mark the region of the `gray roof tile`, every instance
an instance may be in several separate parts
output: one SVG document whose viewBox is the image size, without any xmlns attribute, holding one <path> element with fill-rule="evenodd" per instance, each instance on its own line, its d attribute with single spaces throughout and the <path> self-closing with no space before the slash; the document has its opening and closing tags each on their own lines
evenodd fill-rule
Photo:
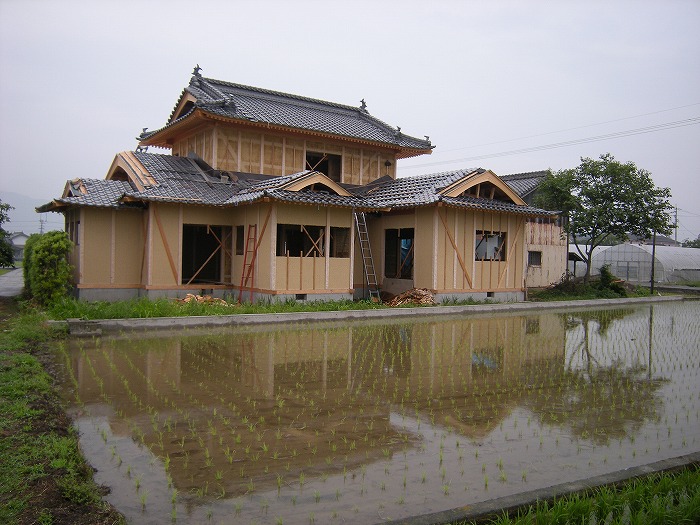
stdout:
<svg viewBox="0 0 700 525">
<path fill-rule="evenodd" d="M 267 198 L 281 202 L 300 204 L 378 210 L 417 207 L 442 202 L 448 206 L 533 215 L 551 215 L 555 213 L 528 206 L 522 206 L 507 202 L 465 196 L 453 198 L 440 196 L 440 190 L 476 171 L 472 169 L 459 170 L 397 179 L 383 178 L 372 183 L 368 191 L 363 191 L 363 187 L 352 187 L 352 196 L 343 196 L 328 192 L 311 190 L 291 191 L 282 188 L 289 183 L 312 172 L 306 171 L 281 177 L 240 176 L 227 181 L 221 179 L 221 172 L 211 169 L 205 170 L 192 159 L 167 155 L 138 152 L 134 154 L 155 181 L 155 185 L 139 191 L 126 181 L 85 179 L 81 181 L 88 194 L 82 194 L 79 183 L 74 187 L 72 196 L 56 200 L 64 204 L 86 206 L 119 207 L 124 196 L 129 201 L 147 201 L 180 203 L 222 207 L 243 205 Z"/>
<path fill-rule="evenodd" d="M 159 130 L 146 133 L 141 136 L 142 141 L 176 122 L 187 117 L 195 108 L 224 117 L 266 123 L 299 129 L 308 130 L 357 139 L 384 143 L 405 148 L 428 150 L 434 148 L 429 140 L 416 138 L 405 134 L 374 117 L 361 107 L 353 107 L 326 101 L 206 78 L 193 76 L 190 85 L 184 89 L 196 98 L 196 103 L 192 110 Z"/>
<path fill-rule="evenodd" d="M 534 172 L 514 174 L 501 176 L 501 179 L 507 183 L 511 188 L 523 198 L 527 197 L 531 193 L 536 189 L 549 172 L 547 171 L 538 171 Z"/>
<path fill-rule="evenodd" d="M 80 179 L 79 182 L 70 181 L 69 196 L 54 199 L 53 201 L 68 205 L 99 207 L 120 207 L 119 201 L 124 195 L 132 190 L 131 185 L 125 181 L 90 179 Z M 80 187 L 81 183 L 86 192 L 84 195 L 81 191 Z M 44 208 L 49 205 L 45 205 L 39 208 Z"/>
<path fill-rule="evenodd" d="M 419 176 L 406 177 L 388 181 L 367 193 L 367 197 L 379 205 L 385 207 L 406 207 L 430 204 L 439 200 L 438 191 L 453 183 L 475 170 L 467 169 Z"/>
</svg>

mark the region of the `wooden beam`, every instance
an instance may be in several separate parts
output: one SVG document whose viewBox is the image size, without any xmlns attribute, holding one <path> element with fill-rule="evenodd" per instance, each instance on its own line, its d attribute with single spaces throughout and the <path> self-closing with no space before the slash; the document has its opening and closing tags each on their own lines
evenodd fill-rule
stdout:
<svg viewBox="0 0 700 525">
<path fill-rule="evenodd" d="M 440 218 L 450 241 L 452 245 L 453 249 L 456 254 L 464 275 L 470 287 L 473 287 L 472 283 L 471 278 L 466 267 L 463 259 L 459 251 L 453 236 L 449 228 L 445 218 L 438 210 L 438 215 Z"/>
<path fill-rule="evenodd" d="M 166 253 L 168 260 L 176 285 L 180 285 L 176 265 L 173 259 L 162 224 L 156 206 L 152 203 L 153 209 L 153 214 L 155 218 Z"/>
<path fill-rule="evenodd" d="M 506 255 L 508 259 L 508 254 L 513 252 L 513 250 L 517 242 L 519 234 L 525 221 L 521 220 L 517 230 L 516 231 L 515 237 L 510 246 L 509 251 Z M 498 283 L 498 288 L 501 288 L 501 283 L 510 263 L 506 260 L 506 265 L 500 275 Z"/>
</svg>

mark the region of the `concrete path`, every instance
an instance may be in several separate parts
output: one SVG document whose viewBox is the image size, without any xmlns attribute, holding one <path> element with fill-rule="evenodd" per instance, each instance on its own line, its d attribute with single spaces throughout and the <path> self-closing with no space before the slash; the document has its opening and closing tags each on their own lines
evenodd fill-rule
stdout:
<svg viewBox="0 0 700 525">
<path fill-rule="evenodd" d="M 13 297 L 21 295 L 23 288 L 23 272 L 21 268 L 12 270 L 0 276 L 0 297 Z"/>
</svg>

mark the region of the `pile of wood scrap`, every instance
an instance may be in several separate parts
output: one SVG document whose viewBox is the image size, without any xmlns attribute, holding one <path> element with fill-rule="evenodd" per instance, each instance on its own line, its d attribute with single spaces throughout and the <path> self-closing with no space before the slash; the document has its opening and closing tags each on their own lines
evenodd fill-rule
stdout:
<svg viewBox="0 0 700 525">
<path fill-rule="evenodd" d="M 217 298 L 207 295 L 201 296 L 203 295 L 192 294 L 188 293 L 183 299 L 176 299 L 176 302 L 183 303 L 188 303 L 195 302 L 201 304 L 214 304 L 228 306 L 234 306 L 222 299 Z"/>
<path fill-rule="evenodd" d="M 408 304 L 417 305 L 436 305 L 432 292 L 426 289 L 411 289 L 396 296 L 392 299 L 386 302 L 385 304 L 392 307 L 410 305 Z"/>
</svg>

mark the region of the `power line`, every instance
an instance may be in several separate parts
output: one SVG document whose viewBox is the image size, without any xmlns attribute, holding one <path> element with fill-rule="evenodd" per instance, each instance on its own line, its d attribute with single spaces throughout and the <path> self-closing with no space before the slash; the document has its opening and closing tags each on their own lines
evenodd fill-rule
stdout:
<svg viewBox="0 0 700 525">
<path fill-rule="evenodd" d="M 407 169 L 443 165 L 447 164 L 507 156 L 559 148 L 588 143 L 650 133 L 654 132 L 700 124 L 700 116 L 687 119 L 650 126 L 579 139 L 525 148 L 475 156 L 429 163 L 416 164 L 402 167 L 403 169 Z"/>
<path fill-rule="evenodd" d="M 510 142 L 554 134 L 597 126 L 642 117 L 690 107 L 700 105 L 700 102 L 671 108 L 627 117 L 626 117 L 590 124 L 548 132 L 492 142 L 457 148 L 442 150 L 444 152 L 458 151 L 472 148 L 505 143 Z"/>
<path fill-rule="evenodd" d="M 682 213 L 685 214 L 696 217 L 700 217 L 700 213 L 690 212 L 692 211 L 681 209 L 683 208 L 678 208 L 678 211 L 684 212 Z"/>
</svg>

